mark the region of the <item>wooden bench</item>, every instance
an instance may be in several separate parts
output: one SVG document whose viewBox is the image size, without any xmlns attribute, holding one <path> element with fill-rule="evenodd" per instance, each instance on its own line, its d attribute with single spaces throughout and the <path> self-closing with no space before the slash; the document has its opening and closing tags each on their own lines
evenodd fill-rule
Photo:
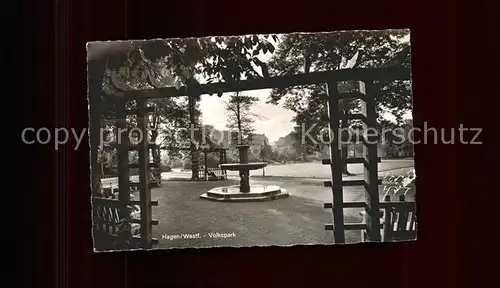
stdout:
<svg viewBox="0 0 500 288">
<path fill-rule="evenodd" d="M 133 247 L 137 244 L 137 236 L 140 235 L 140 224 L 136 223 L 130 223 L 130 230 L 122 228 L 127 224 L 127 221 L 120 219 L 119 212 L 122 206 L 118 199 L 94 197 L 92 198 L 93 222 L 93 234 L 95 247 L 100 250 L 120 249 L 122 245 L 125 245 Z M 131 206 L 127 206 L 131 211 L 131 219 L 138 219 L 140 216 L 140 211 Z M 121 227 L 124 231 L 119 231 Z"/>
<path fill-rule="evenodd" d="M 218 167 L 207 167 L 207 175 L 206 173 L 207 179 L 205 180 L 209 181 L 212 180 L 226 180 L 227 178 L 225 171 Z M 198 171 L 199 179 L 205 179 L 205 169 L 204 167 L 200 167 L 202 168 Z"/>
<path fill-rule="evenodd" d="M 417 237 L 417 227 L 416 206 L 416 202 L 406 202 L 404 194 L 399 196 L 399 201 L 390 202 L 390 195 L 387 195 L 380 204 L 381 209 L 380 214 L 381 222 L 381 234 L 383 242 L 415 240 Z M 364 242 L 366 238 L 366 230 L 361 230 L 361 241 Z M 365 215 L 365 211 L 359 213 L 364 217 Z"/>
<path fill-rule="evenodd" d="M 405 202 L 405 195 L 400 195 L 398 202 L 383 201 L 381 204 L 385 210 L 383 222 L 383 241 L 402 241 L 415 240 L 417 237 L 417 227 L 416 204 L 415 202 Z M 386 196 L 387 197 L 383 200 L 390 199 L 390 196 Z"/>
</svg>

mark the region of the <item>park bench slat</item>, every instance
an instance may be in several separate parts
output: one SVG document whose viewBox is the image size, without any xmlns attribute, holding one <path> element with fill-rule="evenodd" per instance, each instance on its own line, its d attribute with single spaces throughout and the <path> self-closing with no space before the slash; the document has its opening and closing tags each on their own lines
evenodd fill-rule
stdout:
<svg viewBox="0 0 500 288">
<path fill-rule="evenodd" d="M 122 207 L 120 201 L 116 199 L 112 199 L 97 197 L 93 197 L 93 202 L 94 218 L 93 216 L 94 238 L 100 243 L 96 245 L 111 245 L 121 235 L 118 235 L 120 223 L 119 210 Z M 140 231 L 140 219 L 131 218 L 129 222 L 133 231 Z M 151 225 L 158 225 L 158 220 L 153 220 Z M 130 201 L 134 203 L 140 201 Z M 126 205 L 131 208 L 130 205 Z M 135 246 L 135 243 L 131 244 Z"/>
<path fill-rule="evenodd" d="M 344 202 L 343 204 L 343 208 L 366 208 L 366 202 L 362 201 L 364 202 Z"/>
<path fill-rule="evenodd" d="M 390 241 L 411 240 L 416 238 L 416 229 L 417 225 L 416 212 L 416 202 L 405 202 L 405 196 L 400 194 L 399 201 L 395 202 L 381 202 L 381 207 L 385 207 L 386 213 L 384 220 L 384 237 L 385 241 Z M 385 198 L 390 200 L 390 196 Z"/>
</svg>

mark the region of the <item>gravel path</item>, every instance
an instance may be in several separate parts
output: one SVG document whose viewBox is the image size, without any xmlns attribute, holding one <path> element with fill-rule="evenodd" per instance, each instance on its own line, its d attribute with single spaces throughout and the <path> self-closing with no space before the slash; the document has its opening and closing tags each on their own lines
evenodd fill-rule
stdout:
<svg viewBox="0 0 500 288">
<path fill-rule="evenodd" d="M 286 189 L 292 196 L 286 198 L 269 202 L 235 203 L 216 202 L 200 199 L 199 196 L 213 187 L 238 184 L 237 180 L 214 181 L 206 182 L 202 181 L 194 182 L 184 180 L 172 181 L 163 181 L 160 187 L 153 188 L 151 192 L 153 200 L 158 200 L 159 206 L 153 207 L 153 218 L 159 219 L 159 225 L 153 226 L 153 236 L 159 239 L 159 248 L 198 248 L 219 246 L 230 247 L 307 245 L 312 244 L 333 244 L 333 231 L 324 231 L 324 224 L 333 222 L 331 210 L 323 208 L 323 203 L 332 201 L 332 193 L 330 188 L 323 188 L 323 178 L 304 178 L 311 175 L 311 171 L 303 172 L 300 177 L 281 176 L 263 177 L 251 176 L 251 184 L 274 184 Z M 363 201 L 365 193 L 363 187 L 344 187 L 344 201 Z M 361 223 L 360 209 L 344 209 L 344 223 Z M 395 165 L 383 166 L 394 174 L 404 174 L 411 168 L 401 168 L 409 163 L 397 162 Z M 346 231 L 346 243 L 355 243 L 360 241 L 360 231 Z M 302 163 L 306 166 L 319 167 L 313 163 Z M 408 195 L 408 200 L 412 200 L 414 196 L 414 191 Z M 344 178 L 347 179 L 359 179 L 362 175 Z M 380 186 L 380 197 L 383 198 L 384 188 Z M 111 184 L 115 179 L 107 179 Z M 288 167 L 302 164 L 289 164 Z M 140 195 L 134 195 L 138 201 Z M 218 233 L 217 237 L 210 237 Z M 385 176 L 383 171 L 380 176 Z"/>
</svg>

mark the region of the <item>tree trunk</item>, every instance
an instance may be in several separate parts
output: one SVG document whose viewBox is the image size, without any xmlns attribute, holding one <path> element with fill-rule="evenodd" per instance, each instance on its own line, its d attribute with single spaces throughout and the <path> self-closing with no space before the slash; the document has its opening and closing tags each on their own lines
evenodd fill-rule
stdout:
<svg viewBox="0 0 500 288">
<path fill-rule="evenodd" d="M 241 121 L 240 104 L 238 98 L 237 101 L 237 117 L 238 133 L 238 143 L 239 145 L 243 144 L 243 140 L 242 129 L 241 125 L 242 125 Z M 237 93 L 237 98 L 238 96 L 238 91 Z"/>
<path fill-rule="evenodd" d="M 194 98 L 191 94 L 189 97 L 189 116 L 191 129 L 192 129 L 189 138 L 190 136 L 190 143 L 191 161 L 192 179 L 195 180 L 199 178 L 199 162 L 198 151 L 193 138 L 194 138 L 194 131 L 196 123 L 195 110 L 195 100 Z"/>
<path fill-rule="evenodd" d="M 307 145 L 304 140 L 304 144 L 303 142 L 302 147 L 303 152 L 302 150 L 303 161 L 306 162 L 307 162 Z"/>
<path fill-rule="evenodd" d="M 160 164 L 156 160 L 160 158 L 160 153 L 159 146 L 158 148 L 152 149 L 150 150 L 148 147 L 148 155 L 149 155 L 149 151 L 151 151 L 151 155 L 153 162 L 153 163 L 157 164 L 152 170 L 153 177 L 157 184 L 161 184 L 161 177 Z M 158 121 L 156 113 L 155 113 L 154 117 L 153 115 L 152 128 L 150 138 L 150 143 L 155 145 L 159 134 L 158 131 Z M 143 137 L 147 137 L 146 135 Z"/>
</svg>

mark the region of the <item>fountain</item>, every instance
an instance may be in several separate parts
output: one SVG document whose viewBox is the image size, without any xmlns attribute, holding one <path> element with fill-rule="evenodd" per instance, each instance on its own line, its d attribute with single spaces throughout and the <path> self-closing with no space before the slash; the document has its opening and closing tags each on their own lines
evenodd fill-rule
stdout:
<svg viewBox="0 0 500 288">
<path fill-rule="evenodd" d="M 265 162 L 258 162 L 248 163 L 248 150 L 251 145 L 238 145 L 237 147 L 239 151 L 239 163 L 220 164 L 220 168 L 224 170 L 235 171 L 239 171 L 240 179 L 240 183 L 241 184 L 223 187 L 216 187 L 199 196 L 203 199 L 220 201 L 244 202 L 249 201 L 262 201 L 279 199 L 289 196 L 285 189 L 283 189 L 276 185 L 250 185 L 249 177 L 251 170 L 255 170 L 263 168 L 268 164 Z"/>
</svg>

